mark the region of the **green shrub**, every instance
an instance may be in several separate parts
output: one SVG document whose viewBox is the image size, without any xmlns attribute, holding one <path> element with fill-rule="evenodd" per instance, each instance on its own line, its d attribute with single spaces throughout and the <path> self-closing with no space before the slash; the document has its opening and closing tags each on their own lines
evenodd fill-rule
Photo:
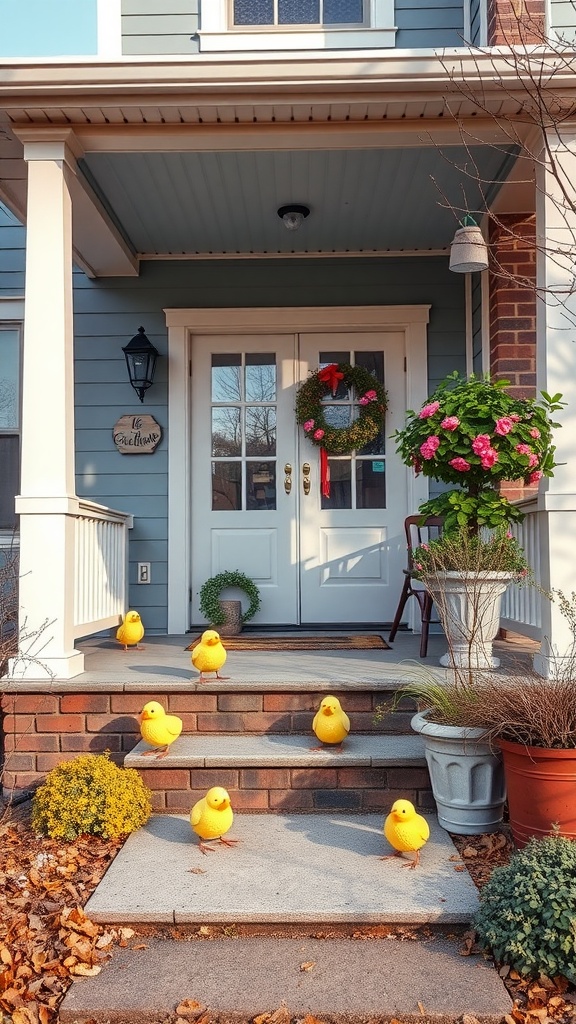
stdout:
<svg viewBox="0 0 576 1024">
<path fill-rule="evenodd" d="M 497 961 L 508 965 L 523 975 L 563 975 L 570 981 L 576 984 L 576 841 L 553 835 L 540 839 L 532 839 L 523 850 L 515 854 L 509 864 L 496 869 L 481 893 L 480 909 L 474 922 L 480 941 L 491 949 Z"/>
<path fill-rule="evenodd" d="M 45 783 L 39 787 L 33 798 L 32 819 L 34 827 L 51 837 L 72 840 L 82 834 L 98 835 L 104 838 L 117 838 L 135 831 L 147 821 L 151 813 L 150 793 L 135 769 L 120 768 L 111 761 L 108 754 L 99 755 L 83 754 L 68 762 L 63 762 L 48 773 Z"/>
</svg>

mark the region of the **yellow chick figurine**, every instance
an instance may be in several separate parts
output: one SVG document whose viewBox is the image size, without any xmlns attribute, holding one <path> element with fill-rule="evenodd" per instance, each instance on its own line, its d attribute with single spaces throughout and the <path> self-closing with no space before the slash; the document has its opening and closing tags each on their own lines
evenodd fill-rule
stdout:
<svg viewBox="0 0 576 1024">
<path fill-rule="evenodd" d="M 422 815 L 418 814 L 410 801 L 403 799 L 398 799 L 393 805 L 384 823 L 384 834 L 389 843 L 398 852 L 383 857 L 380 859 L 388 859 L 393 856 L 402 856 L 402 852 L 415 852 L 415 859 L 402 866 L 413 869 L 419 864 L 420 850 L 428 840 L 430 833 L 428 822 Z"/>
<path fill-rule="evenodd" d="M 139 643 L 144 636 L 145 631 L 139 614 L 136 610 L 131 610 L 126 613 L 123 623 L 119 627 L 116 634 L 116 638 L 120 643 L 124 645 L 124 650 L 127 651 L 129 645 L 140 649 Z"/>
<path fill-rule="evenodd" d="M 156 701 L 150 701 L 144 707 L 139 717 L 141 735 L 143 740 L 158 750 L 146 751 L 144 755 L 156 754 L 158 758 L 166 756 L 169 747 L 178 737 L 182 730 L 183 724 L 181 718 L 166 713 L 162 705 Z"/>
<path fill-rule="evenodd" d="M 193 649 L 191 655 L 192 665 L 201 673 L 197 682 L 205 682 L 204 674 L 208 672 L 215 672 L 217 679 L 225 680 L 229 677 L 220 676 L 219 671 L 226 662 L 227 654 L 217 631 L 213 630 L 205 630 L 200 641 Z"/>
<path fill-rule="evenodd" d="M 339 745 L 348 735 L 350 728 L 350 720 L 342 708 L 339 699 L 332 695 L 324 697 L 313 720 L 312 727 L 317 739 L 324 744 Z"/>
<path fill-rule="evenodd" d="M 193 806 L 190 816 L 190 821 L 192 829 L 200 838 L 199 848 L 202 853 L 213 852 L 213 848 L 205 845 L 202 840 L 208 841 L 217 839 L 226 846 L 234 846 L 239 840 L 223 839 L 224 835 L 228 832 L 232 825 L 234 817 L 229 794 L 225 788 L 218 786 L 214 786 Z"/>
</svg>

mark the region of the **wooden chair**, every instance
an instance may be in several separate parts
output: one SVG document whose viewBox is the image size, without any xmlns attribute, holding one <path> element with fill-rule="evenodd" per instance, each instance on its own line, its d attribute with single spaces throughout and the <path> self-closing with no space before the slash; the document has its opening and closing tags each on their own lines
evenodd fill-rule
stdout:
<svg viewBox="0 0 576 1024">
<path fill-rule="evenodd" d="M 426 517 L 418 515 L 406 517 L 404 525 L 407 543 L 408 563 L 407 568 L 403 570 L 405 578 L 399 602 L 389 636 L 389 642 L 393 641 L 397 632 L 406 603 L 411 596 L 415 597 L 419 605 L 421 617 L 421 627 L 420 658 L 426 658 L 430 623 L 436 624 L 440 620 L 431 618 L 433 603 L 431 596 L 416 579 L 413 564 L 413 552 L 421 544 L 437 538 L 441 534 L 444 520 L 440 517 Z"/>
</svg>

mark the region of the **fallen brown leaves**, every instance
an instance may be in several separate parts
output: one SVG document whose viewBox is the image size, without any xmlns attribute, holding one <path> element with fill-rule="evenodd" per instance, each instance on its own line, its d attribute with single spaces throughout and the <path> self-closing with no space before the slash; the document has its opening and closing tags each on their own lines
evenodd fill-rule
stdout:
<svg viewBox="0 0 576 1024">
<path fill-rule="evenodd" d="M 552 979 L 542 975 L 536 980 L 523 978 L 507 965 L 503 965 L 499 972 L 513 1001 L 513 1008 L 505 1018 L 505 1024 L 576 1024 L 576 990 L 563 976 Z M 472 837 L 451 836 L 461 858 L 477 887 L 481 889 L 486 883 L 497 866 L 508 863 L 514 848 L 509 832 L 504 831 L 491 834 Z M 467 956 L 479 952 L 474 931 L 464 933 L 461 954 Z"/>
<path fill-rule="evenodd" d="M 75 976 L 93 976 L 101 970 L 101 962 L 108 958 L 114 942 L 127 945 L 127 929 L 105 929 L 87 919 L 82 907 L 121 845 L 119 841 L 106 841 L 87 836 L 70 843 L 38 837 L 26 820 L 9 820 L 0 823 L 0 1024 L 48 1024 L 55 1019 L 61 998 Z"/>
</svg>

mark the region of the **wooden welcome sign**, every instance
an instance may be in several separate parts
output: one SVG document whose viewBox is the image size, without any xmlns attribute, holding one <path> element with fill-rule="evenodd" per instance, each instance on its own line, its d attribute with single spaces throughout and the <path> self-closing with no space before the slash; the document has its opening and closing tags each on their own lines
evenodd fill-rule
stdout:
<svg viewBox="0 0 576 1024">
<path fill-rule="evenodd" d="M 123 454 L 151 454 L 156 448 L 162 437 L 162 431 L 160 426 L 151 415 L 127 415 L 122 416 L 113 427 L 113 440 L 118 450 Z"/>
</svg>

